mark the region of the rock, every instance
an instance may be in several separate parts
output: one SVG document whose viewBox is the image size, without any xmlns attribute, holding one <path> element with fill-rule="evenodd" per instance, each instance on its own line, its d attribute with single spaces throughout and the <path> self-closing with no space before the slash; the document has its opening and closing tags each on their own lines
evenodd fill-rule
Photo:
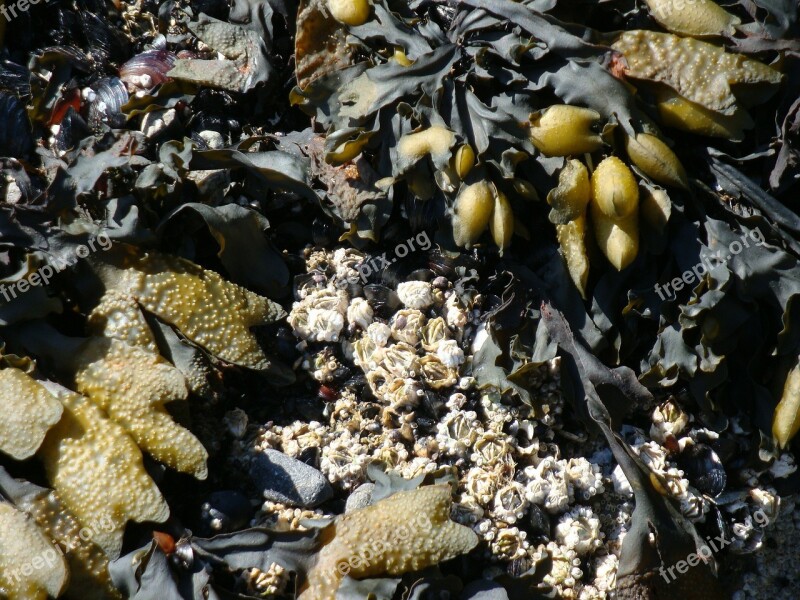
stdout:
<svg viewBox="0 0 800 600">
<path fill-rule="evenodd" d="M 364 483 L 354 490 L 347 499 L 345 507 L 345 514 L 369 505 L 372 501 L 372 494 L 376 484 L 370 483 Z"/>
<path fill-rule="evenodd" d="M 269 449 L 256 455 L 250 466 L 250 475 L 256 485 L 262 492 L 265 499 L 292 506 L 307 508 L 314 507 L 329 499 L 332 495 L 333 491 L 326 478 L 316 469 L 302 462 L 275 450 Z"/>
</svg>

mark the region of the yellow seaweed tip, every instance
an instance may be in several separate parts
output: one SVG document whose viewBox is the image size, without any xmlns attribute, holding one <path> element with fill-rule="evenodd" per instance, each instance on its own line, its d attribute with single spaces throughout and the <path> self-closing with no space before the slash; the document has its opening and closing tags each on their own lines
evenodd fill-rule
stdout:
<svg viewBox="0 0 800 600">
<path fill-rule="evenodd" d="M 599 135 L 591 130 L 592 126 L 600 120 L 600 114 L 591 109 L 567 105 L 552 105 L 542 112 L 532 114 L 530 118 L 530 135 L 532 143 L 546 156 L 567 156 L 593 152 L 602 147 L 603 142 Z"/>
<path fill-rule="evenodd" d="M 334 19 L 346 25 L 353 26 L 363 25 L 368 19 L 370 15 L 371 9 L 370 3 L 366 0 L 328 0 L 328 9 Z"/>
</svg>

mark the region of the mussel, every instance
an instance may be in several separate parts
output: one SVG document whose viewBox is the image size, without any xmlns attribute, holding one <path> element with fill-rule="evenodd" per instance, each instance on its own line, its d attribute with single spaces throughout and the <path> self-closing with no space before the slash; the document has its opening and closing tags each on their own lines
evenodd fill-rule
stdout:
<svg viewBox="0 0 800 600">
<path fill-rule="evenodd" d="M 715 497 L 722 493 L 726 485 L 727 477 L 725 469 L 719 457 L 711 447 L 703 443 L 688 445 L 677 458 L 678 465 L 683 471 L 690 483 L 701 492 L 710 496 Z"/>
<path fill-rule="evenodd" d="M 125 118 L 121 111 L 123 105 L 127 103 L 129 96 L 124 83 L 117 77 L 103 78 L 97 82 L 87 96 L 88 107 L 88 124 L 94 130 L 102 129 L 103 124 L 113 128 L 122 126 L 125 122 Z"/>
<path fill-rule="evenodd" d="M 26 156 L 33 150 L 34 142 L 28 117 L 24 104 L 15 96 L 8 92 L 0 91 L 0 156 L 21 158 Z"/>
<path fill-rule="evenodd" d="M 166 74 L 175 66 L 176 54 L 163 49 L 155 49 L 146 51 L 131 58 L 120 69 L 119 78 L 126 84 L 128 91 L 132 93 L 139 90 L 147 90 L 171 80 Z"/>
</svg>

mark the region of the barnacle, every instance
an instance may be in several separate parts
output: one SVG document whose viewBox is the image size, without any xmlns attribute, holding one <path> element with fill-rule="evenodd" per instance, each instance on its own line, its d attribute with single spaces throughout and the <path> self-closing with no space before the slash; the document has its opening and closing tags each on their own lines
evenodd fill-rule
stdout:
<svg viewBox="0 0 800 600">
<path fill-rule="evenodd" d="M 545 156 L 566 156 L 593 152 L 599 149 L 603 142 L 599 135 L 592 131 L 591 127 L 600 120 L 600 114 L 593 110 L 581 107 L 566 105 L 553 105 L 541 112 L 532 114 L 530 118 L 530 135 L 533 143 Z"/>
<path fill-rule="evenodd" d="M 434 302 L 433 290 L 429 282 L 421 281 L 408 281 L 399 283 L 397 287 L 397 295 L 406 307 L 412 309 L 424 310 L 430 307 Z"/>
<path fill-rule="evenodd" d="M 569 161 L 559 174 L 558 186 L 548 194 L 547 201 L 553 209 L 550 220 L 554 221 L 561 254 L 564 256 L 570 276 L 581 294 L 585 298 L 589 269 L 589 263 L 585 244 L 586 222 L 586 208 L 591 198 L 591 188 L 588 170 L 580 161 L 574 159 Z"/>
<path fill-rule="evenodd" d="M 67 582 L 68 576 L 66 563 L 61 553 L 36 525 L 34 519 L 3 500 L 0 504 L 0 595 L 9 600 L 44 600 L 49 597 L 59 597 Z"/>
<path fill-rule="evenodd" d="M 326 542 L 318 554 L 315 565 L 309 570 L 299 600 L 331 600 L 335 597 L 339 582 L 346 573 L 355 578 L 385 575 L 397 575 L 422 569 L 470 551 L 478 542 L 476 534 L 468 528 L 450 521 L 451 489 L 448 485 L 433 485 L 409 491 L 398 492 L 372 505 L 340 516 L 324 532 Z M 368 552 L 369 560 L 364 559 Z"/>
<path fill-rule="evenodd" d="M 446 323 L 442 317 L 438 317 L 428 320 L 421 328 L 421 343 L 423 348 L 429 352 L 437 352 L 440 342 L 451 339 L 450 333 Z"/>
<path fill-rule="evenodd" d="M 414 309 L 402 309 L 393 316 L 391 322 L 391 332 L 392 336 L 395 340 L 405 342 L 413 346 L 419 342 L 422 328 L 426 321 L 424 314 L 420 310 Z"/>
<path fill-rule="evenodd" d="M 601 545 L 603 535 L 600 530 L 600 522 L 589 507 L 578 507 L 561 516 L 555 530 L 556 538 L 560 544 L 575 551 L 580 557 L 591 553 Z"/>
<path fill-rule="evenodd" d="M 184 377 L 171 365 L 159 356 L 117 340 L 108 340 L 104 338 L 91 338 L 79 355 L 74 358 L 76 368 L 75 381 L 77 391 L 86 395 L 129 433 L 141 448 L 163 463 L 180 471 L 191 473 L 203 480 L 207 475 L 207 452 L 200 443 L 189 431 L 175 423 L 164 407 L 166 403 L 187 398 L 188 391 Z"/>
<path fill-rule="evenodd" d="M 267 370 L 277 367 L 266 357 L 249 328 L 273 322 L 286 315 L 280 307 L 266 298 L 225 280 L 219 275 L 182 258 L 154 253 L 139 256 L 131 257 L 120 266 L 99 264 L 98 269 L 109 293 L 126 294 L 135 299 L 142 308 L 175 327 L 187 338 L 213 355 L 227 362 L 259 370 Z"/>
<path fill-rule="evenodd" d="M 782 75 L 774 69 L 756 60 L 732 53 L 712 44 L 691 38 L 682 38 L 674 35 L 643 30 L 624 31 L 612 46 L 626 57 L 628 67 L 626 73 L 632 78 L 663 83 L 671 87 L 688 100 L 725 115 L 732 115 L 736 112 L 738 104 L 731 87 L 749 84 L 774 84 L 780 82 Z"/>
<path fill-rule="evenodd" d="M 634 136 L 626 136 L 625 140 L 627 153 L 632 162 L 649 177 L 658 183 L 688 189 L 688 181 L 683 165 L 671 149 L 659 138 L 649 133 L 639 133 Z"/>
<path fill-rule="evenodd" d="M 711 0 L 695 0 L 679 3 L 674 0 L 645 0 L 651 13 L 657 22 L 672 33 L 689 36 L 717 36 L 731 33 L 735 25 L 739 25 L 741 20 L 725 10 Z"/>
<path fill-rule="evenodd" d="M 617 270 L 621 270 L 627 266 L 637 257 L 639 241 L 638 228 L 638 214 L 639 194 L 637 184 L 630 170 L 622 161 L 615 157 L 609 157 L 600 163 L 591 178 L 592 198 L 590 206 L 593 225 L 598 245 L 610 262 Z"/>
<path fill-rule="evenodd" d="M 687 414 L 674 401 L 670 400 L 655 408 L 652 416 L 652 422 L 650 430 L 650 436 L 659 443 L 663 443 L 667 436 L 679 436 L 688 424 L 689 419 Z"/>
<path fill-rule="evenodd" d="M 795 364 L 786 377 L 781 398 L 775 409 L 772 425 L 772 433 L 781 448 L 785 448 L 800 429 L 800 365 Z"/>
<path fill-rule="evenodd" d="M 371 9 L 370 4 L 368 0 L 328 0 L 327 5 L 332 16 L 338 21 L 344 24 L 352 26 L 357 26 L 366 22 L 369 17 Z"/>
<path fill-rule="evenodd" d="M 49 431 L 41 449 L 41 455 L 49 481 L 57 491 L 66 507 L 82 524 L 107 523 L 109 528 L 97 528 L 93 540 L 110 558 L 116 558 L 120 552 L 125 524 L 130 520 L 140 522 L 147 521 L 164 522 L 169 514 L 169 509 L 155 484 L 144 469 L 142 454 L 136 444 L 121 426 L 108 419 L 98 407 L 82 396 L 64 391 L 59 397 L 64 407 L 64 413 L 59 424 Z"/>
<path fill-rule="evenodd" d="M 19 460 L 27 459 L 36 452 L 49 429 L 59 421 L 62 413 L 62 405 L 45 388 L 29 375 L 18 368 L 10 367 L 0 371 L 0 398 L 5 410 L 5 416 L 0 421 L 0 450 Z"/>
</svg>

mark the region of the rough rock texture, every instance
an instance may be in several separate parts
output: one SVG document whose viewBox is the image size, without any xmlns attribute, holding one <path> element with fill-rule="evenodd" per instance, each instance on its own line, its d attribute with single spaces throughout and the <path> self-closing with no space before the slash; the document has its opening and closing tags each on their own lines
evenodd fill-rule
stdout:
<svg viewBox="0 0 800 600">
<path fill-rule="evenodd" d="M 305 508 L 316 506 L 329 499 L 333 495 L 333 490 L 323 475 L 316 469 L 300 461 L 275 450 L 266 450 L 255 456 L 250 468 L 250 474 L 256 485 L 262 491 L 265 499 L 291 506 L 297 506 Z"/>
<path fill-rule="evenodd" d="M 305 588 L 299 596 L 299 600 L 333 600 L 340 581 L 345 574 L 355 578 L 388 575 L 397 575 L 431 566 L 472 550 L 478 543 L 478 536 L 469 528 L 450 521 L 451 489 L 448 485 L 436 485 L 397 493 L 373 505 L 341 516 L 323 533 L 331 538 L 320 551 L 316 564 L 309 572 Z"/>
</svg>

